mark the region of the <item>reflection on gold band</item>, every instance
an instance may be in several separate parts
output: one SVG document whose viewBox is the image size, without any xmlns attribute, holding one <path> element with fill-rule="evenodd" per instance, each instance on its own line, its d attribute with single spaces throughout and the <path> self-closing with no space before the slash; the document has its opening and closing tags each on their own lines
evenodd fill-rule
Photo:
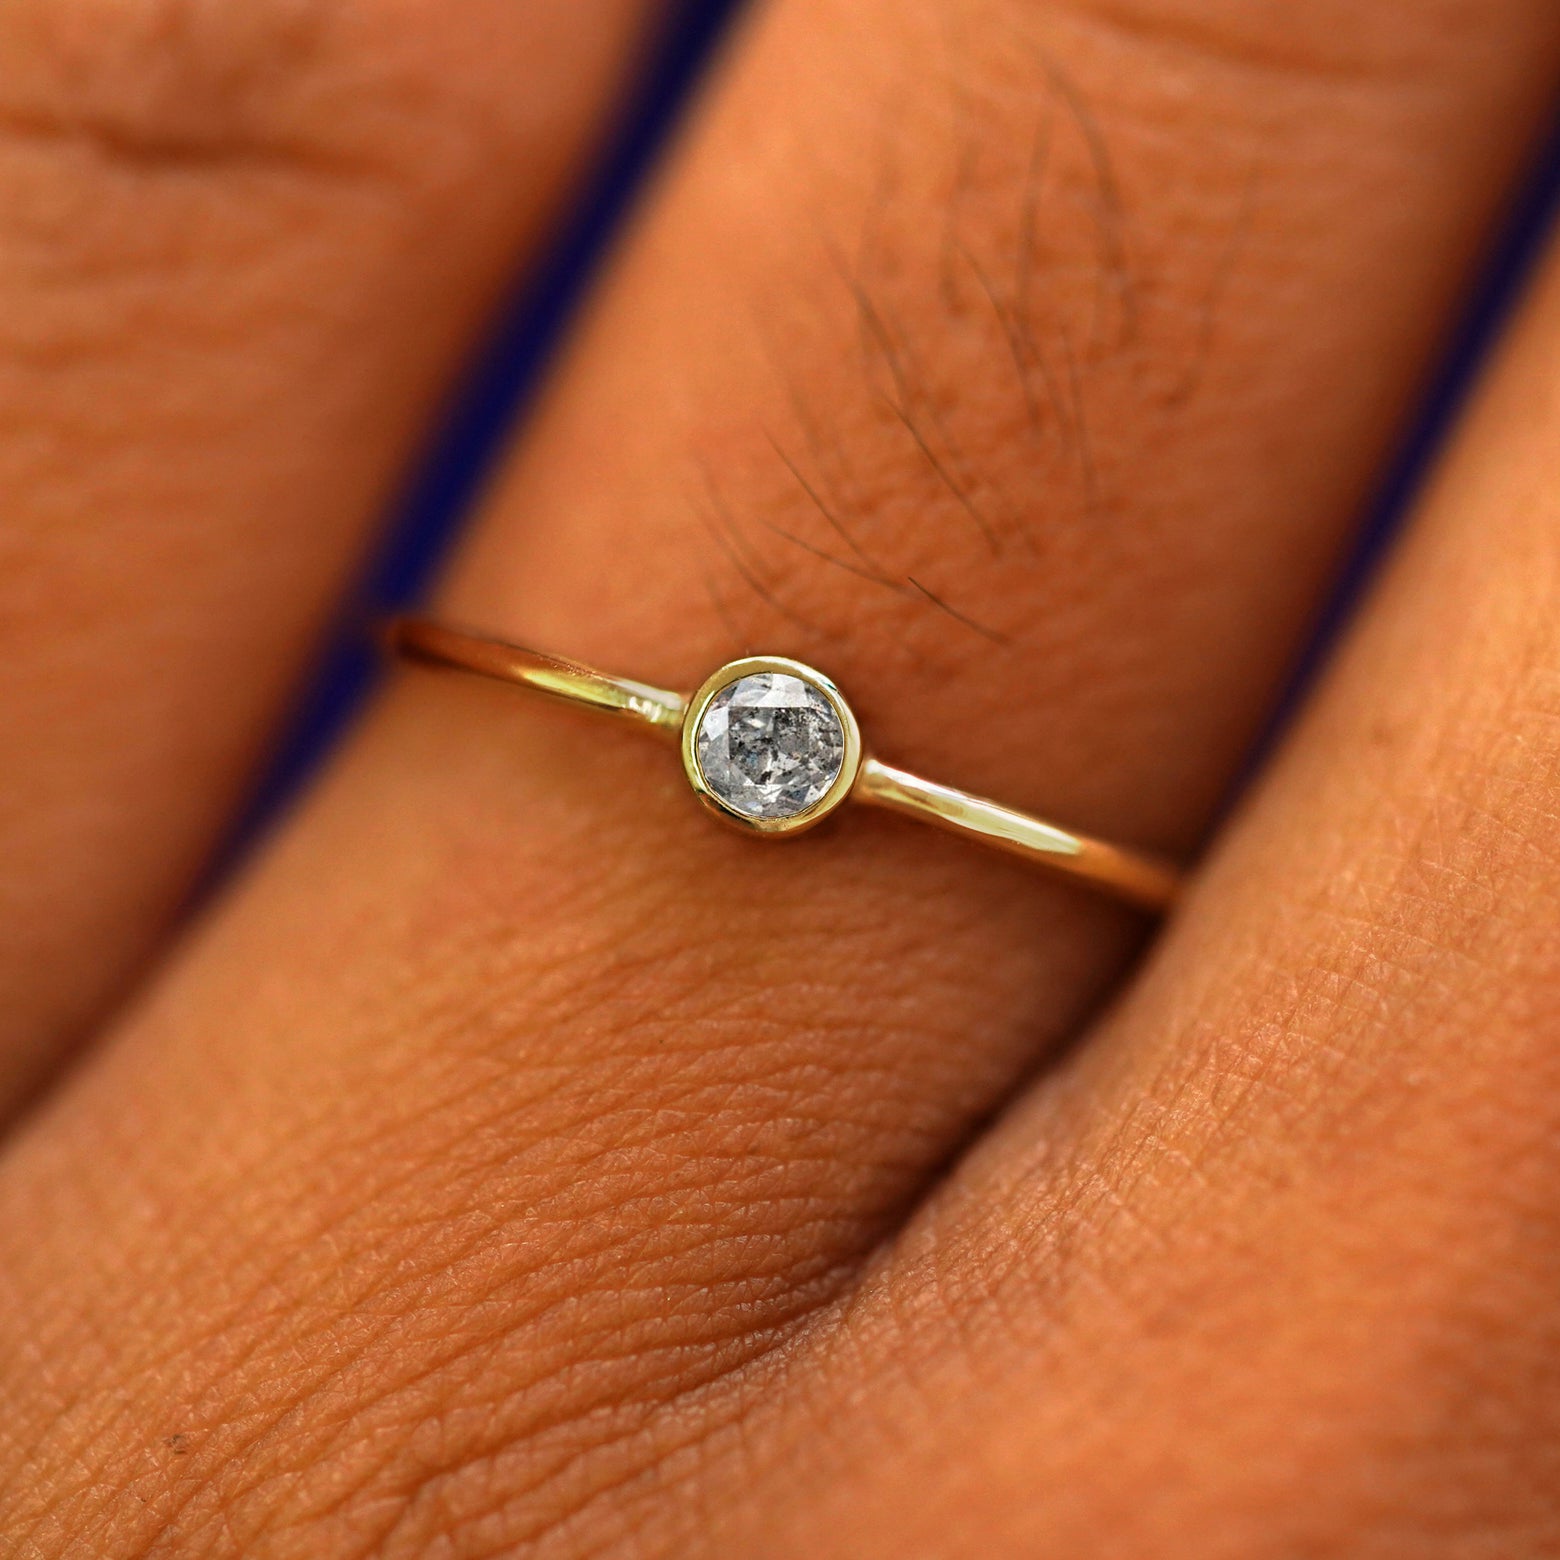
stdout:
<svg viewBox="0 0 1560 1560">
<path fill-rule="evenodd" d="M 1177 895 L 1180 877 L 1169 862 L 1069 831 L 1000 804 L 918 777 L 857 752 L 851 782 L 843 788 L 852 800 L 909 816 L 981 842 L 1155 912 L 1168 910 Z M 613 677 L 574 663 L 422 619 L 399 619 L 387 626 L 385 638 L 392 652 L 415 662 L 474 673 L 527 687 L 562 700 L 641 725 L 664 740 L 683 742 L 691 698 L 635 681 Z M 841 700 L 841 710 L 852 730 L 855 722 Z"/>
<path fill-rule="evenodd" d="M 1179 875 L 1168 863 L 1076 834 L 988 800 L 919 778 L 870 758 L 863 762 L 855 787 L 854 799 L 927 821 L 950 832 L 976 837 L 993 847 L 1109 891 L 1147 910 L 1162 910 L 1174 902 Z"/>
<path fill-rule="evenodd" d="M 469 672 L 527 687 L 565 701 L 639 723 L 676 742 L 680 737 L 689 701 L 683 696 L 634 681 L 616 678 L 571 662 L 420 619 L 397 619 L 388 626 L 385 637 L 391 651 L 415 662 Z"/>
</svg>

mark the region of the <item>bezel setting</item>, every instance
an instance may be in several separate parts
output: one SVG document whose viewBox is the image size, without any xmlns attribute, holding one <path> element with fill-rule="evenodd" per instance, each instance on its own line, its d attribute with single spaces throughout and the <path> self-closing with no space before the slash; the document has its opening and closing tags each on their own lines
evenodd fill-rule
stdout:
<svg viewBox="0 0 1560 1560">
<path fill-rule="evenodd" d="M 855 786 L 862 765 L 862 743 L 859 725 L 845 698 L 831 679 L 804 663 L 781 657 L 747 657 L 725 664 L 703 683 L 690 702 L 682 728 L 681 751 L 685 772 L 699 801 L 718 818 L 748 833 L 770 838 L 797 835 L 818 826 L 848 798 Z M 713 790 L 703 771 L 697 747 L 708 708 L 721 692 L 742 679 L 768 673 L 794 677 L 816 691 L 828 704 L 838 720 L 844 740 L 840 770 L 826 791 L 800 812 L 784 817 L 755 817 L 736 810 Z"/>
</svg>

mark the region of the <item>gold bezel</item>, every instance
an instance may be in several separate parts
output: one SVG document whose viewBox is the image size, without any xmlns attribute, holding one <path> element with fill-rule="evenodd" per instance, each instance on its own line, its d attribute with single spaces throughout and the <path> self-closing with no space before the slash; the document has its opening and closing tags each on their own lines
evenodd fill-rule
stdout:
<svg viewBox="0 0 1560 1560">
<path fill-rule="evenodd" d="M 849 705 L 833 681 L 805 663 L 783 657 L 748 657 L 725 664 L 703 683 L 691 700 L 683 723 L 681 749 L 685 771 L 696 795 L 705 807 L 725 822 L 752 834 L 774 838 L 802 833 L 822 822 L 852 794 L 862 762 L 862 744 L 859 726 Z M 708 787 L 699 762 L 696 740 L 704 714 L 712 700 L 729 685 L 745 677 L 765 673 L 780 673 L 800 678 L 823 694 L 839 718 L 844 738 L 844 750 L 840 772 L 827 791 L 803 812 L 789 818 L 765 819 L 749 817 L 729 807 Z"/>
</svg>

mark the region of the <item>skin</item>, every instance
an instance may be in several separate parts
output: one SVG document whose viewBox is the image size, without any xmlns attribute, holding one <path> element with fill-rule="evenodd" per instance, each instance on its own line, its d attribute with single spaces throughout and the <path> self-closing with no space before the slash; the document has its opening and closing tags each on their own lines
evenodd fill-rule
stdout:
<svg viewBox="0 0 1560 1560">
<path fill-rule="evenodd" d="M 522 201 L 501 170 L 586 138 L 643 15 L 627 5 L 534 9 L 551 56 L 495 10 L 369 1 L 313 13 L 262 0 L 232 23 L 193 9 L 18 9 L 28 59 L 0 134 L 33 211 L 101 213 L 19 237 L 0 315 L 28 332 L 0 386 L 39 435 L 0 438 L 20 505 L 0 534 L 20 559 L 0 707 L 24 766 L 0 813 L 0 890 L 18 909 L 12 1077 L 31 1081 L 91 1028 L 91 1050 L 15 1127 L 0 1157 L 0 1546 L 33 1557 L 206 1556 L 1541 1556 L 1560 1553 L 1557 811 L 1558 273 L 1535 289 L 1387 579 L 1281 753 L 1214 829 L 1560 80 L 1560 18 L 1537 0 L 1252 5 L 1243 0 L 772 0 L 741 28 L 442 588 L 442 612 L 672 687 L 752 649 L 814 660 L 842 683 L 884 756 L 1106 835 L 1206 860 L 1191 898 L 1155 945 L 1131 915 L 898 820 L 865 816 L 771 851 L 712 829 L 667 757 L 612 729 L 461 679 L 398 677 L 282 831 L 104 1019 L 197 865 L 428 398 L 563 178 L 564 161 Z M 131 285 L 195 341 L 177 363 L 123 300 Z M 410 169 L 371 202 L 336 189 L 339 165 Z M 145 180 L 150 217 L 116 226 L 102 180 Z M 520 123 L 515 72 L 579 89 Z M 143 387 L 103 442 L 103 376 Z M 88 117 L 88 166 L 36 130 Z M 263 131 L 231 123 L 234 81 L 254 82 Z M 204 566 L 169 571 L 199 515 Z M 115 646 L 108 680 L 83 633 Z"/>
<path fill-rule="evenodd" d="M 651 10 L 648 0 L 542 0 L 518 18 L 499 0 L 450 8 L 425 0 L 327 6 L 292 0 L 219 7 L 166 0 L 15 0 L 0 15 L 0 446 L 6 513 L 0 532 L 0 705 L 7 727 L 6 783 L 0 805 L 0 912 L 11 928 L 0 954 L 0 1119 L 38 1087 L 60 1054 L 104 1022 L 163 938 L 250 779 L 258 754 L 424 425 L 486 311 L 540 239 Z"/>
</svg>

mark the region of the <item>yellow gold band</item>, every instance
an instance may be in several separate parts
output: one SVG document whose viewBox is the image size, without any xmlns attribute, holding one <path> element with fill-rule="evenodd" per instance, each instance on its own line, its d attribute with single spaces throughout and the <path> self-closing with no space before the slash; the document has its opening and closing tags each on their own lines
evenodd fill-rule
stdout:
<svg viewBox="0 0 1560 1560">
<path fill-rule="evenodd" d="M 392 621 L 385 633 L 390 650 L 407 660 L 503 680 L 636 724 L 681 747 L 688 776 L 701 800 L 726 821 L 770 837 L 799 832 L 821 821 L 847 798 L 900 813 L 982 842 L 1151 911 L 1166 911 L 1178 893 L 1180 875 L 1169 862 L 1070 831 L 988 800 L 913 776 L 864 753 L 855 717 L 831 681 L 813 669 L 782 658 L 747 658 L 722 668 L 692 697 L 607 675 L 581 665 L 422 619 Z M 761 685 L 765 679 L 795 692 L 790 731 L 824 732 L 817 777 L 806 793 L 774 801 L 766 791 L 765 811 L 757 812 L 723 788 L 707 757 L 707 738 L 725 695 L 729 704 L 732 689 L 761 688 L 752 704 L 764 704 Z"/>
</svg>

